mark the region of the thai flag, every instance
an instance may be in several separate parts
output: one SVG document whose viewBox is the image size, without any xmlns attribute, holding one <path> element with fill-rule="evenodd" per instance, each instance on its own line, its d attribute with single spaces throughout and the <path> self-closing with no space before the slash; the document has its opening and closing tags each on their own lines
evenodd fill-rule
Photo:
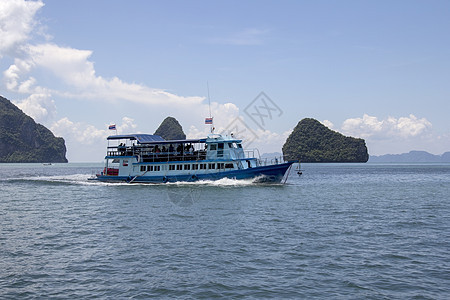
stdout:
<svg viewBox="0 0 450 300">
<path fill-rule="evenodd" d="M 211 124 L 212 126 L 213 122 L 213 118 L 205 118 L 205 124 Z"/>
<path fill-rule="evenodd" d="M 113 125 L 109 125 L 109 130 L 116 130 L 116 126 L 114 123 Z"/>
</svg>

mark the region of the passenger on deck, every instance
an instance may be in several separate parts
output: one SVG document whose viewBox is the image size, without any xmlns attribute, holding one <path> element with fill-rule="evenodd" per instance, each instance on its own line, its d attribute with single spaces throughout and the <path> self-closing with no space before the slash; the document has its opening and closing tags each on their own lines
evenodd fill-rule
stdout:
<svg viewBox="0 0 450 300">
<path fill-rule="evenodd" d="M 170 144 L 169 147 L 169 152 L 174 152 L 174 148 L 172 144 Z"/>
<path fill-rule="evenodd" d="M 165 146 L 162 147 L 162 152 L 167 152 L 167 150 Z"/>
<path fill-rule="evenodd" d="M 124 155 L 125 153 L 126 148 L 124 144 L 120 143 L 118 147 L 117 148 L 120 153 L 120 155 Z"/>
</svg>

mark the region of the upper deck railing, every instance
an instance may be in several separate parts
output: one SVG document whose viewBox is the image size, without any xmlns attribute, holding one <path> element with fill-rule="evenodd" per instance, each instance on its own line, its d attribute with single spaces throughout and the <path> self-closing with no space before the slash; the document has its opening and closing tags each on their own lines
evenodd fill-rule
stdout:
<svg viewBox="0 0 450 300">
<path fill-rule="evenodd" d="M 155 150 L 147 148 L 132 146 L 116 146 L 112 147 L 108 147 L 107 156 L 137 156 L 139 162 L 154 162 L 177 161 L 181 161 L 202 160 L 206 159 L 206 150 L 182 151 L 163 151 Z"/>
<path fill-rule="evenodd" d="M 135 146 L 114 146 L 108 147 L 107 154 L 109 156 L 136 156 L 139 162 L 157 162 L 196 161 L 205 160 L 207 156 L 207 151 L 203 150 L 185 151 L 184 149 L 181 151 L 161 151 L 150 148 Z M 237 159 L 257 159 L 257 165 L 263 166 L 280 164 L 286 162 L 285 156 L 281 156 L 270 158 L 261 158 L 260 155 L 259 150 L 255 148 L 256 149 L 245 150 L 243 153 L 243 157 L 237 157 Z"/>
<path fill-rule="evenodd" d="M 259 159 L 259 165 L 261 166 L 274 165 L 281 164 L 287 162 L 287 161 L 285 156 L 276 156 L 278 157 L 269 158 L 265 158 Z"/>
</svg>

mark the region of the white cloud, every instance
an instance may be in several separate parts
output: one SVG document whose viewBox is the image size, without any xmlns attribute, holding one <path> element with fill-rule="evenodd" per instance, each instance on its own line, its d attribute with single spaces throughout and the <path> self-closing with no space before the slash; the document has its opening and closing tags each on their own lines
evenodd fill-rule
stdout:
<svg viewBox="0 0 450 300">
<path fill-rule="evenodd" d="M 325 120 L 321 122 L 322 124 L 331 129 L 333 129 L 334 125 L 331 121 L 327 120 Z"/>
<path fill-rule="evenodd" d="M 211 113 L 213 117 L 215 130 L 216 133 L 223 132 L 235 118 L 237 118 L 239 114 L 239 108 L 234 104 L 229 102 L 224 104 L 220 104 L 216 102 L 211 102 Z M 201 138 L 207 136 L 210 132 L 210 126 L 206 124 L 199 128 L 195 126 L 191 126 L 186 134 L 188 138 Z M 204 103 L 201 107 L 190 114 L 191 123 L 193 123 L 192 120 L 199 120 L 204 121 L 205 117 L 209 116 L 209 106 Z"/>
<path fill-rule="evenodd" d="M 214 103 L 213 116 L 216 112 L 221 118 L 214 118 L 215 133 L 219 133 L 225 135 L 229 135 L 233 134 L 235 138 L 243 140 L 243 144 L 245 148 L 257 148 L 261 154 L 269 152 L 281 152 L 281 149 L 288 136 L 291 134 L 292 130 L 289 130 L 280 134 L 269 130 L 265 130 L 252 126 L 243 116 L 239 115 L 239 110 L 237 106 L 231 103 L 228 103 L 221 105 Z M 210 126 L 205 125 L 204 127 L 198 128 L 192 125 L 189 129 L 187 136 L 189 138 L 203 138 L 210 134 Z"/>
<path fill-rule="evenodd" d="M 122 120 L 122 124 L 118 126 L 118 132 L 125 133 L 132 131 L 136 134 L 135 130 L 137 127 L 136 123 L 135 125 L 134 123 L 134 119 L 127 117 L 123 117 Z"/>
<path fill-rule="evenodd" d="M 30 95 L 28 98 L 21 101 L 14 101 L 14 104 L 19 107 L 22 111 L 33 118 L 36 122 L 43 123 L 55 117 L 56 113 L 56 108 L 55 103 L 50 94 L 44 93 L 40 93 Z"/>
<path fill-rule="evenodd" d="M 80 144 L 85 145 L 91 145 L 97 143 L 103 143 L 107 136 L 111 135 L 112 131 L 108 130 L 108 124 L 105 124 L 104 129 L 99 129 L 92 125 L 79 122 L 73 122 L 66 117 L 59 120 L 52 125 L 51 128 L 52 131 L 55 135 L 64 137 L 68 141 L 75 141 Z M 116 125 L 118 133 L 126 133 L 137 128 L 137 124 L 134 124 L 134 119 L 127 117 L 122 117 L 122 123 Z"/>
<path fill-rule="evenodd" d="M 431 131 L 432 125 L 426 118 L 418 118 L 412 114 L 407 117 L 402 117 L 398 118 L 390 117 L 384 120 L 380 120 L 376 117 L 364 114 L 362 118 L 353 118 L 345 120 L 342 125 L 342 131 L 344 134 L 356 136 L 364 138 L 379 139 L 384 139 L 401 138 L 405 139 L 413 137 L 416 137 L 427 134 Z"/>
<path fill-rule="evenodd" d="M 43 71 L 49 71 L 68 88 L 63 91 L 53 90 L 53 93 L 62 95 L 68 98 L 81 98 L 99 101 L 124 100 L 136 103 L 150 105 L 159 105 L 170 106 L 175 105 L 188 106 L 200 104 L 204 99 L 203 97 L 184 97 L 173 94 L 160 89 L 150 88 L 143 85 L 132 83 L 127 83 L 116 77 L 108 79 L 96 75 L 94 64 L 89 59 L 93 51 L 75 49 L 68 47 L 62 47 L 49 43 L 36 45 L 29 45 L 25 48 L 28 55 L 25 59 L 15 59 L 15 63 L 3 72 L 6 86 L 9 90 L 21 93 L 33 93 L 30 86 L 37 83 L 35 78 L 31 77 L 25 78 L 30 71 L 34 68 Z"/>
<path fill-rule="evenodd" d="M 0 58 L 6 54 L 14 58 L 14 63 L 8 69 L 3 72 L 3 78 L 7 90 L 18 93 L 29 94 L 41 93 L 40 91 L 44 90 L 52 94 L 74 99 L 88 99 L 96 101 L 104 101 L 123 100 L 146 105 L 181 106 L 188 107 L 201 104 L 204 99 L 203 97 L 185 97 L 173 94 L 161 89 L 153 88 L 140 84 L 124 82 L 116 76 L 108 79 L 98 75 L 90 58 L 93 52 L 89 50 L 81 50 L 69 47 L 63 47 L 50 43 L 29 44 L 31 36 L 43 35 L 41 26 L 35 30 L 37 22 L 35 18 L 36 12 L 45 5 L 40 1 L 9 0 L 0 2 Z M 49 72 L 54 75 L 56 80 L 52 82 L 52 86 L 43 86 L 39 79 L 29 74 L 34 71 L 44 75 Z M 64 90 L 60 90 L 59 86 L 64 86 Z"/>
<path fill-rule="evenodd" d="M 21 92 L 21 93 L 29 91 L 23 89 L 25 88 L 20 86 L 23 84 L 19 85 L 20 81 L 20 78 L 30 72 L 32 65 L 31 63 L 21 59 L 16 58 L 15 63 L 8 68 L 8 69 L 3 72 L 5 84 L 7 89 L 11 91 Z M 29 78 L 21 83 L 28 82 L 33 78 Z"/>
<path fill-rule="evenodd" d="M 50 129 L 56 136 L 60 136 L 65 139 L 67 150 L 67 157 L 69 161 L 101 161 L 105 154 L 107 144 L 106 139 L 109 135 L 115 134 L 115 132 L 107 129 L 109 124 L 105 124 L 103 128 L 100 129 L 90 124 L 79 122 L 74 122 L 65 117 L 50 125 Z M 127 117 L 123 117 L 121 124 L 117 124 L 118 134 L 130 132 L 130 128 L 134 133 L 137 126 L 132 118 Z"/>
<path fill-rule="evenodd" d="M 53 133 L 57 136 L 61 136 L 65 139 L 67 143 L 75 142 L 79 144 L 86 145 L 91 145 L 104 140 L 108 134 L 108 131 L 105 129 L 98 129 L 91 125 L 78 122 L 74 122 L 70 121 L 66 116 L 53 124 L 50 128 Z"/>
<path fill-rule="evenodd" d="M 34 17 L 37 11 L 44 6 L 43 1 L 33 1 L 9 0 L 9 1 L 0 1 L 0 58 L 6 54 L 16 51 L 23 43 L 29 39 L 29 35 L 35 26 L 36 24 Z"/>
</svg>

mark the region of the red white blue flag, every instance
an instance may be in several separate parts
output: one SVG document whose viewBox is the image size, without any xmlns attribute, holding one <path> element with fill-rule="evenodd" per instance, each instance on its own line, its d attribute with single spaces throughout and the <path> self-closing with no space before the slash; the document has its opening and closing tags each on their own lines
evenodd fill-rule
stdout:
<svg viewBox="0 0 450 300">
<path fill-rule="evenodd" d="M 114 123 L 113 125 L 109 125 L 109 130 L 116 130 L 116 126 Z"/>
<path fill-rule="evenodd" d="M 213 118 L 205 118 L 205 124 L 211 124 L 212 126 L 213 122 Z"/>
</svg>

